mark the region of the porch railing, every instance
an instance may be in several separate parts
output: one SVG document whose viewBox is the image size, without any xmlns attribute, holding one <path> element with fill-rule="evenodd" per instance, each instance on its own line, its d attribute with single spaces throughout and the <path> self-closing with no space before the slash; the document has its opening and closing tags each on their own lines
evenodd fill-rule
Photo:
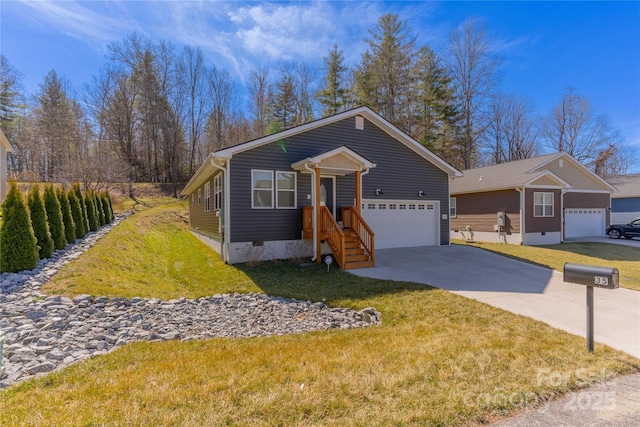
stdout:
<svg viewBox="0 0 640 427">
<path fill-rule="evenodd" d="M 339 266 L 344 269 L 345 259 L 345 236 L 329 209 L 325 206 L 320 206 L 320 232 L 326 242 L 333 253 Z"/>
<path fill-rule="evenodd" d="M 354 231 L 359 241 L 364 248 L 366 253 L 368 254 L 372 263 L 375 264 L 375 234 L 361 216 L 355 207 L 343 207 L 341 210 L 343 225 L 344 229 L 350 229 Z"/>
</svg>

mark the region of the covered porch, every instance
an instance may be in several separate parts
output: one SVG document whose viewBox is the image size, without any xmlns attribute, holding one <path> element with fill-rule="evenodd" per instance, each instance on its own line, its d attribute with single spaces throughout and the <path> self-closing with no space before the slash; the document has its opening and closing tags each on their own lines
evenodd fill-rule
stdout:
<svg viewBox="0 0 640 427">
<path fill-rule="evenodd" d="M 312 181 L 311 206 L 303 206 L 303 239 L 313 240 L 313 259 L 319 264 L 322 260 L 322 241 L 326 242 L 340 267 L 345 270 L 375 266 L 375 234 L 361 216 L 362 192 L 362 177 L 377 165 L 344 146 L 293 163 L 291 167 L 298 172 L 311 175 Z M 339 206 L 341 222 L 337 222 L 336 215 L 338 211 L 336 193 L 341 190 L 327 178 L 343 177 L 352 174 L 355 182 L 355 195 L 352 206 Z"/>
</svg>

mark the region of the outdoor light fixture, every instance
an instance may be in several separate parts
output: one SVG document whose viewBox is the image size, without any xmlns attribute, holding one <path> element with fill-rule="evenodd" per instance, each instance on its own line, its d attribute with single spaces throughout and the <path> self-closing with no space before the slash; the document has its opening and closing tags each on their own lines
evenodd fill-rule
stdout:
<svg viewBox="0 0 640 427">
<path fill-rule="evenodd" d="M 380 189 L 376 189 L 376 195 L 382 195 L 384 194 L 382 190 Z"/>
<path fill-rule="evenodd" d="M 418 190 L 418 196 L 420 197 L 424 197 L 424 191 L 420 190 L 419 192 Z"/>
</svg>

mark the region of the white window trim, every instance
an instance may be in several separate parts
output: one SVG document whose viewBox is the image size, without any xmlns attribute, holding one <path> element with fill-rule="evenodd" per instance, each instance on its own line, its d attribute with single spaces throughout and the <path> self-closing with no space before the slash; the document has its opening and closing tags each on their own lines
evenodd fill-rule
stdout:
<svg viewBox="0 0 640 427">
<path fill-rule="evenodd" d="M 450 218 L 457 218 L 457 198 L 455 197 L 450 197 L 449 212 Z M 454 203 L 453 208 L 451 202 L 454 201 Z"/>
<path fill-rule="evenodd" d="M 534 192 L 533 199 L 533 211 L 534 217 L 544 217 L 551 218 L 555 216 L 555 197 L 554 193 L 550 192 Z M 550 205 L 545 203 L 545 195 L 551 194 L 551 215 L 545 215 L 545 207 Z M 536 195 L 541 193 L 542 197 L 542 204 L 536 204 Z M 542 215 L 536 215 L 536 206 L 542 206 Z"/>
<path fill-rule="evenodd" d="M 202 188 L 198 188 L 198 205 L 199 207 L 202 203 Z"/>
<path fill-rule="evenodd" d="M 214 210 L 221 210 L 224 204 L 223 197 L 223 174 L 221 173 L 214 177 Z"/>
<path fill-rule="evenodd" d="M 273 209 L 274 205 L 274 173 L 272 170 L 268 170 L 252 169 L 251 172 L 251 201 L 252 209 Z M 255 199 L 254 195 L 255 191 L 266 191 L 266 188 L 255 188 L 253 184 L 254 184 L 254 172 L 263 173 L 269 173 L 271 176 L 271 189 L 270 187 L 271 195 L 271 202 L 270 206 L 255 206 Z"/>
<path fill-rule="evenodd" d="M 210 201 L 211 197 L 211 183 L 212 182 L 208 181 L 204 184 L 204 211 L 209 213 L 211 205 Z"/>
<path fill-rule="evenodd" d="M 276 206 L 277 209 L 297 209 L 297 173 L 294 171 L 275 171 L 275 184 L 276 190 L 275 194 Z M 280 189 L 278 186 L 278 174 L 282 174 L 293 174 L 294 180 L 294 189 Z M 294 196 L 293 198 L 294 202 L 294 206 L 286 206 L 280 207 L 279 202 L 278 194 L 280 191 L 285 192 L 292 192 Z"/>
</svg>

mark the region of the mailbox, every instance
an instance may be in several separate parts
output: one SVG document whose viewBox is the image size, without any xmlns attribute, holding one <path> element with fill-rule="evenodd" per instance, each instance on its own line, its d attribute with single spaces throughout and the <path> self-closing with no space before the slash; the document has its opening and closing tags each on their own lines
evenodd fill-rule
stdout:
<svg viewBox="0 0 640 427">
<path fill-rule="evenodd" d="M 564 282 L 572 283 L 603 288 L 614 289 L 619 287 L 619 272 L 617 268 L 612 268 L 571 263 L 566 262 L 564 266 Z"/>
</svg>

